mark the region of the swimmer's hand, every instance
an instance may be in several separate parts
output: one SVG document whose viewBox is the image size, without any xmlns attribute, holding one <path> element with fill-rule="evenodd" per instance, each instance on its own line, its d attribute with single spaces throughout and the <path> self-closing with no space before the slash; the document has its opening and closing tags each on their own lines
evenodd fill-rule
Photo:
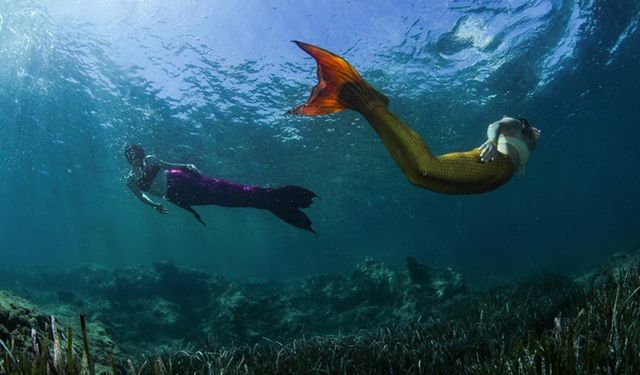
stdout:
<svg viewBox="0 0 640 375">
<path fill-rule="evenodd" d="M 153 206 L 156 211 L 162 214 L 167 214 L 169 212 L 167 208 L 166 208 L 161 204 L 154 204 L 154 206 Z"/>
<path fill-rule="evenodd" d="M 481 145 L 480 150 L 480 158 L 481 162 L 489 162 L 495 160 L 496 157 L 498 153 L 498 151 L 496 147 L 491 141 L 487 140 L 484 144 Z"/>
</svg>

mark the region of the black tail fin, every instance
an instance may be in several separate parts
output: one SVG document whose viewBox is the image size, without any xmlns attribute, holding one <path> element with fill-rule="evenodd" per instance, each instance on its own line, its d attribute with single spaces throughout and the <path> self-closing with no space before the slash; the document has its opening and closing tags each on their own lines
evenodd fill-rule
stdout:
<svg viewBox="0 0 640 375">
<path fill-rule="evenodd" d="M 270 204 L 268 209 L 274 214 L 284 221 L 294 226 L 311 232 L 317 234 L 312 227 L 312 221 L 308 218 L 306 214 L 301 211 L 300 208 L 307 208 L 312 204 L 313 200 L 317 195 L 311 191 L 297 186 L 289 185 L 283 187 L 277 188 L 269 192 Z"/>
</svg>

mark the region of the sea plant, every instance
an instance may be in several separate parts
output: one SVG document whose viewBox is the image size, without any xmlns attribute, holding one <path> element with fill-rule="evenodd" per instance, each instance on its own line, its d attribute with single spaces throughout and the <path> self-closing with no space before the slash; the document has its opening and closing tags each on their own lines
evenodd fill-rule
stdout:
<svg viewBox="0 0 640 375">
<path fill-rule="evenodd" d="M 405 324 L 347 335 L 329 335 L 299 338 L 285 342 L 267 338 L 254 345 L 221 345 L 212 342 L 204 352 L 192 349 L 159 354 L 138 361 L 110 356 L 102 368 L 111 373 L 148 374 L 288 374 L 297 373 L 320 374 L 393 374 L 400 373 L 423 374 L 635 374 L 640 366 L 640 273 L 637 268 L 630 268 L 613 275 L 596 288 L 585 291 L 569 280 L 557 275 L 544 275 L 518 283 L 460 297 L 431 317 Z M 0 342 L 0 374 L 92 374 L 93 368 L 85 326 L 83 333 L 84 360 L 73 350 L 71 330 L 64 335 L 56 329 L 54 319 L 45 331 L 34 335 L 35 346 L 28 350 L 15 351 L 11 343 Z M 66 356 L 59 355 L 62 344 L 66 343 Z"/>
</svg>

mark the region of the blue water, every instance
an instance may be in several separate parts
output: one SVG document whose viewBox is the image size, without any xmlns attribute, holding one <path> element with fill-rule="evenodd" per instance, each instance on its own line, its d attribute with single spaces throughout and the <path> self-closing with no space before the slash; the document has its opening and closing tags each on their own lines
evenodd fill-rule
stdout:
<svg viewBox="0 0 640 375">
<path fill-rule="evenodd" d="M 457 269 L 471 280 L 490 282 L 550 269 L 574 274 L 590 269 L 616 251 L 640 248 L 640 186 L 638 112 L 640 23 L 640 3 L 635 0 L 613 1 L 349 1 L 123 1 L 0 0 L 0 212 L 1 266 L 14 268 L 30 265 L 66 267 L 89 263 L 118 267 L 164 260 L 232 277 L 280 277 L 350 270 L 367 255 L 400 267 L 407 255 Z M 368 124 L 354 112 L 314 118 L 287 116 L 285 111 L 305 101 L 315 81 L 315 63 L 290 40 L 311 42 L 344 56 L 378 89 L 391 99 L 390 109 L 421 134 L 436 153 L 471 149 L 484 141 L 486 126 L 505 114 L 527 117 L 544 132 L 525 172 L 495 192 L 473 196 L 447 196 L 410 186 Z M 243 183 L 275 186 L 292 183 L 309 188 L 322 197 L 307 211 L 318 237 L 285 224 L 264 210 L 209 207 L 198 210 L 209 225 L 203 228 L 188 213 L 170 205 L 166 217 L 139 203 L 123 184 L 128 169 L 121 148 L 133 141 L 165 160 L 196 164 L 203 173 Z"/>
</svg>

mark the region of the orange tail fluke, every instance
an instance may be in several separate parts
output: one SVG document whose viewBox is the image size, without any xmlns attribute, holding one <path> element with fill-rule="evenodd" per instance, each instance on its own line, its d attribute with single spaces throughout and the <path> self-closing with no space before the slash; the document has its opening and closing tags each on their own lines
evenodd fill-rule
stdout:
<svg viewBox="0 0 640 375">
<path fill-rule="evenodd" d="M 339 56 L 321 48 L 302 42 L 294 41 L 298 46 L 313 57 L 317 63 L 318 84 L 313 88 L 310 97 L 306 103 L 289 111 L 288 113 L 309 116 L 328 114 L 342 111 L 346 109 L 358 110 L 359 105 L 375 100 L 381 100 L 386 107 L 388 99 L 371 87 L 348 62 Z"/>
</svg>

